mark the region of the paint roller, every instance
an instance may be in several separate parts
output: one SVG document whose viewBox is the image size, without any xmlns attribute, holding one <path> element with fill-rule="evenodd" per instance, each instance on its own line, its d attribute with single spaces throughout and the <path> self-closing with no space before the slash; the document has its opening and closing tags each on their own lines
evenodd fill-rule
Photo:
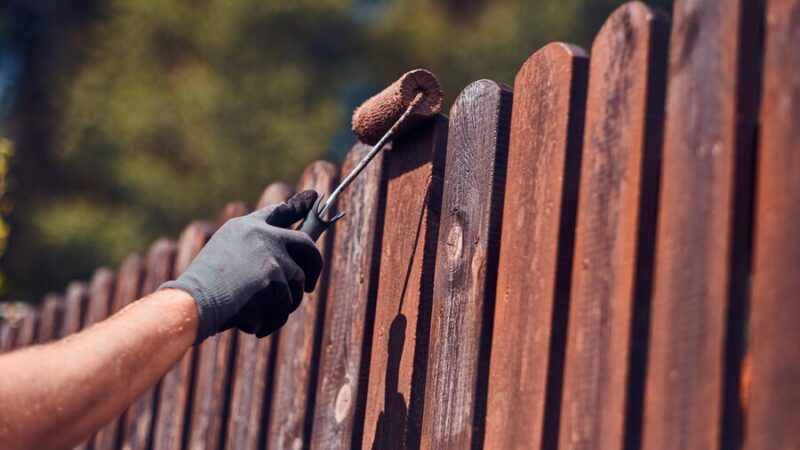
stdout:
<svg viewBox="0 0 800 450">
<path fill-rule="evenodd" d="M 352 120 L 352 129 L 362 142 L 373 146 L 332 192 L 320 209 L 323 195 L 319 196 L 298 230 L 304 232 L 316 241 L 329 226 L 343 217 L 346 212 L 340 212 L 328 221 L 324 218 L 331 209 L 342 191 L 346 189 L 384 147 L 387 142 L 412 129 L 439 112 L 442 106 L 443 94 L 437 78 L 429 70 L 417 69 L 406 73 L 385 89 L 369 99 L 355 110 Z"/>
</svg>

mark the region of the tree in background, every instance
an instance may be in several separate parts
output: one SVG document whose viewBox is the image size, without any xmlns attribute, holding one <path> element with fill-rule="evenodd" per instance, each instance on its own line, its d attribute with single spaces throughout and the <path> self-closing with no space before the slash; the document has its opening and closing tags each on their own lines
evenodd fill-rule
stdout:
<svg viewBox="0 0 800 450">
<path fill-rule="evenodd" d="M 4 298 L 35 300 L 45 291 L 61 289 L 69 279 L 86 278 L 97 265 L 117 263 L 129 251 L 145 252 L 147 244 L 160 235 L 175 236 L 192 218 L 213 218 L 222 205 L 233 198 L 254 201 L 261 189 L 273 180 L 294 181 L 307 163 L 319 158 L 340 159 L 355 139 L 348 130 L 350 112 L 365 98 L 410 68 L 428 67 L 442 79 L 449 104 L 467 83 L 485 77 L 512 84 L 515 72 L 533 51 L 552 40 L 572 41 L 588 48 L 590 39 L 609 12 L 621 2 L 605 0 L 513 0 L 460 2 L 437 0 L 356 1 L 352 0 L 166 0 L 71 2 L 16 0 L 0 12 L 12 26 L 5 32 L 22 56 L 23 68 L 16 110 L 9 123 L 16 146 L 14 208 L 11 217 L 10 246 L 0 262 L 8 281 Z"/>
</svg>

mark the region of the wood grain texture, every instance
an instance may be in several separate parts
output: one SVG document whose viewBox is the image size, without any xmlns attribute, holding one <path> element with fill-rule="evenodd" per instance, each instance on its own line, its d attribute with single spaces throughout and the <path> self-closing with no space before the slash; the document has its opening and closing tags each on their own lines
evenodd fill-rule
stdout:
<svg viewBox="0 0 800 450">
<path fill-rule="evenodd" d="M 589 58 L 584 50 L 568 44 L 552 43 L 534 53 L 518 72 L 515 81 L 500 251 L 487 405 L 485 449 L 551 448 L 556 444 L 551 424 L 548 434 L 545 425 L 547 416 L 557 424 L 561 391 L 560 387 L 573 250 L 573 243 Z"/>
<path fill-rule="evenodd" d="M 230 407 L 225 444 L 225 448 L 231 450 L 255 450 L 259 448 L 264 436 L 268 403 L 267 394 L 272 384 L 274 349 L 275 341 L 271 335 L 259 340 L 255 335 L 238 332 L 234 376 L 231 382 Z M 272 204 L 286 201 L 292 194 L 292 189 L 284 183 L 271 183 L 262 194 L 256 207 L 260 209 Z"/>
<path fill-rule="evenodd" d="M 272 392 L 266 440 L 266 446 L 273 449 L 296 448 L 305 448 L 310 443 L 311 421 L 313 417 L 314 400 L 321 333 L 326 301 L 328 267 L 327 256 L 332 234 L 330 230 L 321 236 L 317 243 L 326 262 L 315 291 L 306 295 L 298 309 L 290 315 L 287 322 L 278 333 L 278 340 L 274 384 Z M 310 188 L 320 193 L 329 194 L 337 180 L 338 171 L 332 163 L 317 161 L 308 166 L 301 177 L 296 189 L 297 193 Z"/>
<path fill-rule="evenodd" d="M 433 287 L 448 125 L 447 117 L 440 115 L 398 139 L 391 150 L 384 155 L 388 181 L 380 259 L 378 292 L 370 354 L 368 386 L 365 399 L 364 423 L 354 425 L 363 429 L 362 448 L 413 448 L 419 445 L 421 432 Z"/>
<path fill-rule="evenodd" d="M 743 0 L 677 0 L 674 6 L 665 112 L 665 124 L 647 372 L 643 448 L 652 449 L 738 447 L 736 434 L 742 429 L 738 421 L 739 368 L 743 341 L 743 312 L 748 268 L 752 153 L 755 129 L 756 61 L 758 2 Z"/>
<path fill-rule="evenodd" d="M 761 121 L 756 194 L 754 259 L 750 330 L 750 385 L 745 387 L 749 394 L 745 447 L 750 450 L 800 448 L 800 353 L 797 345 L 800 340 L 800 247 L 798 219 L 800 212 L 800 76 L 800 0 L 779 1 L 769 0 L 766 7 L 765 56 L 760 116 Z"/>
<path fill-rule="evenodd" d="M 641 417 L 648 313 L 649 307 L 663 117 L 668 31 L 668 22 L 665 15 L 637 1 L 620 6 L 607 20 L 595 38 L 592 48 L 575 243 L 559 437 L 561 449 L 618 449 L 625 447 L 627 416 Z M 637 418 L 634 428 L 627 430 L 635 443 L 640 439 L 640 424 Z"/>
<path fill-rule="evenodd" d="M 124 259 L 117 271 L 114 293 L 110 303 L 110 316 L 140 297 L 145 271 L 145 260 L 137 254 L 131 254 Z M 119 448 L 126 413 L 124 413 L 97 432 L 93 438 L 92 450 L 114 450 Z"/>
<path fill-rule="evenodd" d="M 376 296 L 380 242 L 386 182 L 382 153 L 376 157 L 354 183 L 339 199 L 336 210 L 347 212 L 345 218 L 336 225 L 331 260 L 320 366 L 311 447 L 344 449 L 352 447 L 354 426 L 359 396 L 364 396 L 369 350 L 368 344 L 371 338 Z M 359 143 L 348 153 L 342 168 L 342 177 L 346 176 L 372 147 Z"/>
<path fill-rule="evenodd" d="M 224 441 L 225 426 L 227 418 L 228 398 L 227 391 L 232 375 L 233 363 L 237 334 L 237 330 L 229 330 L 210 337 L 197 347 L 195 356 L 196 364 L 192 405 L 189 415 L 187 447 L 192 450 L 221 447 Z M 229 220 L 249 213 L 253 210 L 244 202 L 232 202 L 225 206 L 217 221 L 218 227 Z"/>
<path fill-rule="evenodd" d="M 62 297 L 57 294 L 49 293 L 43 299 L 41 308 L 40 321 L 36 341 L 38 343 L 43 343 L 51 341 L 57 337 L 63 320 L 64 308 L 64 303 Z"/>
<path fill-rule="evenodd" d="M 187 426 L 186 418 L 189 408 L 189 399 L 192 393 L 195 348 L 188 351 L 178 363 L 162 378 L 154 430 L 153 446 L 154 450 L 162 450 L 179 449 L 183 446 L 184 432 Z M 181 234 L 178 241 L 172 276 L 173 280 L 186 269 L 205 244 L 213 231 L 213 224 L 202 221 L 196 221 L 189 224 Z"/>
<path fill-rule="evenodd" d="M 126 414 L 122 442 L 122 450 L 133 450 L 148 449 L 152 444 L 154 417 L 156 410 L 157 393 L 159 389 L 158 384 L 141 395 L 129 408 Z M 140 295 L 145 296 L 153 292 L 162 284 L 171 278 L 176 251 L 176 242 L 162 238 L 152 244 L 147 255 L 146 272 L 142 285 Z"/>
<path fill-rule="evenodd" d="M 481 80 L 468 85 L 456 99 L 450 113 L 450 123 L 439 233 L 434 287 L 429 356 L 422 434 L 422 448 L 468 448 L 481 446 L 484 432 L 491 329 L 494 305 L 512 101 L 511 88 L 489 80 Z"/>
</svg>

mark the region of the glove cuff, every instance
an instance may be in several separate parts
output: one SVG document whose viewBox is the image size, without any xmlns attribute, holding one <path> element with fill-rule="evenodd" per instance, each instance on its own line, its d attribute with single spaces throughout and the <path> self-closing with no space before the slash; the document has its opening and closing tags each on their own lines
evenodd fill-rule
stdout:
<svg viewBox="0 0 800 450">
<path fill-rule="evenodd" d="M 237 313 L 232 297 L 232 293 L 220 275 L 211 267 L 200 261 L 195 261 L 192 266 L 175 280 L 166 282 L 159 286 L 158 290 L 170 288 L 183 290 L 191 295 L 195 300 L 198 310 L 199 319 L 197 336 L 194 345 L 198 345 L 207 338 L 216 334 L 224 322 Z"/>
</svg>

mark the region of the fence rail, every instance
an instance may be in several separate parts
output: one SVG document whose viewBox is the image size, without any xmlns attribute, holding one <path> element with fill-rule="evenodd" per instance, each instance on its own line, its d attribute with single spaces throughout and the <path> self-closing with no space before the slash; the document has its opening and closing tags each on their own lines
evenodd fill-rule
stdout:
<svg viewBox="0 0 800 450">
<path fill-rule="evenodd" d="M 215 336 L 189 351 L 163 379 L 80 449 L 438 448 L 698 448 L 796 448 L 800 443 L 800 227 L 800 82 L 800 0 L 767 0 L 763 12 L 750 0 L 676 0 L 672 18 L 639 2 L 624 3 L 607 19 L 588 53 L 572 44 L 552 43 L 535 52 L 519 71 L 512 87 L 485 79 L 470 84 L 457 97 L 451 110 L 396 140 L 340 199 L 337 207 L 349 214 L 319 241 L 326 264 L 318 285 L 280 331 L 262 340 L 233 330 Z M 49 294 L 38 309 L 18 305 L 14 319 L 0 323 L 0 352 L 51 341 L 97 323 L 184 271 L 219 224 L 252 209 L 237 201 L 226 206 L 215 223 L 199 221 L 189 224 L 176 242 L 164 238 L 154 243 L 145 258 L 132 254 L 115 270 L 99 268 L 88 283 L 73 281 L 62 295 Z M 368 148 L 356 143 L 340 170 L 325 161 L 307 167 L 296 187 L 327 193 Z M 286 200 L 294 189 L 275 182 L 267 187 L 255 207 Z"/>
</svg>

